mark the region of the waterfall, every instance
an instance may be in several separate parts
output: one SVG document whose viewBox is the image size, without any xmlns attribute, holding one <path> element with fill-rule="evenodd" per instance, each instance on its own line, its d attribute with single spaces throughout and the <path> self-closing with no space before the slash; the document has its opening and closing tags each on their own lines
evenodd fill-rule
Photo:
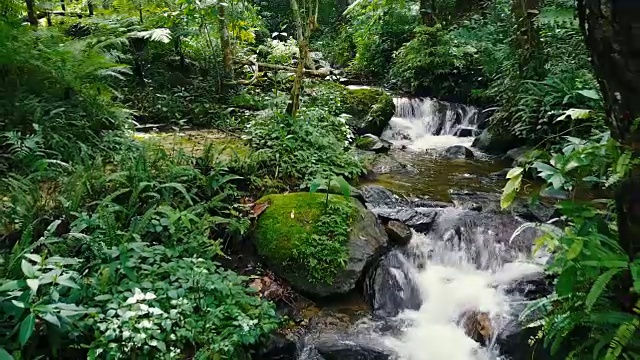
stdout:
<svg viewBox="0 0 640 360">
<path fill-rule="evenodd" d="M 477 127 L 481 119 L 479 111 L 474 107 L 440 101 L 427 98 L 395 98 L 396 112 L 381 137 L 396 144 L 418 149 L 445 147 L 453 145 L 470 145 L 474 137 L 478 132 Z"/>
<path fill-rule="evenodd" d="M 400 360 L 483 360 L 500 359 L 500 350 L 497 341 L 499 335 L 513 323 L 522 309 L 513 304 L 521 304 L 522 299 L 508 291 L 510 284 L 519 279 L 543 271 L 540 265 L 524 261 L 524 255 L 508 250 L 506 244 L 497 241 L 496 223 L 483 224 L 477 221 L 460 222 L 461 210 L 447 209 L 441 214 L 437 229 L 426 234 L 415 233 L 409 248 L 405 252 L 406 260 L 411 264 L 408 276 L 421 293 L 422 305 L 418 310 L 406 309 L 397 316 L 398 320 L 406 324 L 401 335 L 384 337 L 385 343 L 392 348 Z M 485 347 L 466 335 L 464 321 L 465 315 L 473 312 L 485 315 L 491 324 L 491 338 Z"/>
</svg>

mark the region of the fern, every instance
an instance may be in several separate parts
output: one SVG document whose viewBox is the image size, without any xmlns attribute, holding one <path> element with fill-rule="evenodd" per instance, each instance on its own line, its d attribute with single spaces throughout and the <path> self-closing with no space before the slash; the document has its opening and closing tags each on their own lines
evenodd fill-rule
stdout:
<svg viewBox="0 0 640 360">
<path fill-rule="evenodd" d="M 586 298 L 585 303 L 586 311 L 589 312 L 591 311 L 593 306 L 600 296 L 608 284 L 615 275 L 623 270 L 614 268 L 609 270 L 598 277 L 591 288 Z"/>
</svg>

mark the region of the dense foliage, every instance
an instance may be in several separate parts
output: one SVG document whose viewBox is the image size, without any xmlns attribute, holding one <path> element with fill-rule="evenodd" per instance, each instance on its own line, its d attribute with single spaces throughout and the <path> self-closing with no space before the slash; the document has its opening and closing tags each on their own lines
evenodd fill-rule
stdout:
<svg viewBox="0 0 640 360">
<path fill-rule="evenodd" d="M 540 330 L 535 338 L 555 353 L 565 346 L 573 358 L 636 359 L 640 354 L 640 267 L 638 256 L 620 245 L 620 200 L 610 195 L 640 168 L 637 150 L 611 137 L 604 124 L 612 121 L 599 90 L 572 1 L 451 0 L 265 1 L 124 0 L 59 2 L 8 0 L 0 2 L 0 334 L 0 359 L 69 358 L 168 358 L 245 359 L 281 324 L 273 304 L 263 299 L 232 266 L 235 248 L 251 230 L 256 210 L 247 205 L 269 193 L 319 189 L 319 184 L 337 182 L 344 193 L 365 172 L 354 154 L 354 137 L 369 134 L 380 135 L 394 113 L 394 103 L 387 91 L 434 97 L 493 108 L 487 132 L 533 148 L 508 174 L 501 205 L 508 207 L 529 182 L 543 182 L 543 194 L 564 198 L 557 207 L 563 229 L 545 223 L 536 249 L 553 254 L 546 270 L 555 283 L 553 295 L 532 304 L 521 318 Z M 339 196 L 299 193 L 298 201 L 313 204 L 313 220 L 283 212 L 277 219 L 261 218 L 268 228 L 260 251 L 277 252 L 283 264 L 301 269 L 300 275 L 312 283 L 329 283 L 345 263 L 354 208 Z M 216 135 L 232 141 L 222 145 L 209 137 L 202 144 L 185 139 L 185 128 L 216 128 Z M 270 230 L 290 218 L 294 238 Z M 608 199 L 582 202 L 580 192 L 586 188 Z M 338 81 L 375 84 L 377 88 L 349 89 Z M 170 135 L 134 132 L 153 128 L 172 131 Z"/>
</svg>

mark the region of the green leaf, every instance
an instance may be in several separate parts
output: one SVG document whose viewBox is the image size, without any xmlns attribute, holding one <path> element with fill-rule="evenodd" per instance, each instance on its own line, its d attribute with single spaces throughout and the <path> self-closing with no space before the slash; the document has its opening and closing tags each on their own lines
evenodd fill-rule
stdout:
<svg viewBox="0 0 640 360">
<path fill-rule="evenodd" d="M 580 255 L 581 252 L 583 248 L 584 242 L 583 238 L 575 238 L 575 239 L 573 243 L 567 252 L 566 257 L 570 260 L 575 258 Z"/>
<path fill-rule="evenodd" d="M 636 260 L 631 264 L 630 265 L 630 270 L 632 275 L 634 290 L 636 294 L 640 294 L 640 260 Z"/>
<path fill-rule="evenodd" d="M 36 276 L 36 271 L 34 267 L 26 260 L 23 259 L 21 263 L 21 268 L 24 275 L 28 278 L 32 278 Z"/>
<path fill-rule="evenodd" d="M 35 325 L 35 315 L 31 312 L 22 322 L 20 327 L 19 334 L 19 338 L 21 346 L 23 346 L 26 344 L 33 333 Z"/>
<path fill-rule="evenodd" d="M 58 318 L 55 314 L 51 313 L 44 313 L 40 315 L 41 318 L 50 323 L 59 327 L 61 326 L 60 322 Z"/>
<path fill-rule="evenodd" d="M 2 347 L 0 347 L 0 360 L 14 360 L 14 357 L 10 354 Z"/>
<path fill-rule="evenodd" d="M 619 269 L 611 269 L 604 273 L 599 276 L 594 283 L 589 292 L 586 298 L 585 302 L 585 306 L 588 312 L 590 311 L 595 303 L 602 293 L 613 276 L 623 270 L 618 268 Z"/>
<path fill-rule="evenodd" d="M 37 290 L 39 286 L 39 280 L 37 279 L 27 279 L 26 282 L 27 284 L 31 289 L 34 295 L 37 293 Z"/>
<path fill-rule="evenodd" d="M 311 183 L 309 193 L 312 194 L 316 192 L 320 187 L 322 184 L 322 179 L 316 179 Z"/>
<path fill-rule="evenodd" d="M 348 199 L 349 198 L 351 193 L 351 189 L 349 184 L 343 177 L 339 176 L 340 177 L 335 177 L 334 180 L 339 186 L 340 190 L 344 197 Z"/>
<path fill-rule="evenodd" d="M 574 285 L 577 279 L 577 270 L 575 266 L 570 266 L 565 268 L 560 275 L 557 280 L 556 285 L 556 293 L 560 296 L 570 295 L 573 291 Z"/>
<path fill-rule="evenodd" d="M 600 100 L 601 98 L 599 93 L 595 90 L 579 90 L 581 91 L 576 91 L 576 93 L 584 96 L 591 99 L 596 100 Z"/>
<path fill-rule="evenodd" d="M 506 176 L 507 179 L 511 179 L 514 178 L 514 177 L 522 174 L 524 170 L 524 168 L 520 167 L 515 167 L 510 170 Z"/>
<path fill-rule="evenodd" d="M 0 292 L 4 292 L 16 290 L 20 288 L 18 280 L 12 280 L 4 283 L 0 286 Z"/>
<path fill-rule="evenodd" d="M 520 188 L 522 180 L 522 172 L 521 174 L 516 175 L 509 180 L 505 186 L 501 198 L 501 208 L 504 209 L 508 208 L 512 204 L 515 199 L 517 193 Z"/>
</svg>

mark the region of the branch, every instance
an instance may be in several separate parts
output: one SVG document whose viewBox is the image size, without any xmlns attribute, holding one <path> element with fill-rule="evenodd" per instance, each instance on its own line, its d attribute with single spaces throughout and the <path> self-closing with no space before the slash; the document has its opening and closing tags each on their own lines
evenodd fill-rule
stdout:
<svg viewBox="0 0 640 360">
<path fill-rule="evenodd" d="M 295 72 L 297 68 L 286 66 L 273 64 L 253 62 L 253 61 L 241 59 L 235 59 L 232 61 L 236 64 L 244 65 L 257 66 L 262 68 L 274 70 Z M 323 68 L 324 69 L 314 70 L 304 69 L 303 71 L 305 75 L 320 77 L 326 77 L 332 75 L 333 71 L 329 69 Z"/>
</svg>

